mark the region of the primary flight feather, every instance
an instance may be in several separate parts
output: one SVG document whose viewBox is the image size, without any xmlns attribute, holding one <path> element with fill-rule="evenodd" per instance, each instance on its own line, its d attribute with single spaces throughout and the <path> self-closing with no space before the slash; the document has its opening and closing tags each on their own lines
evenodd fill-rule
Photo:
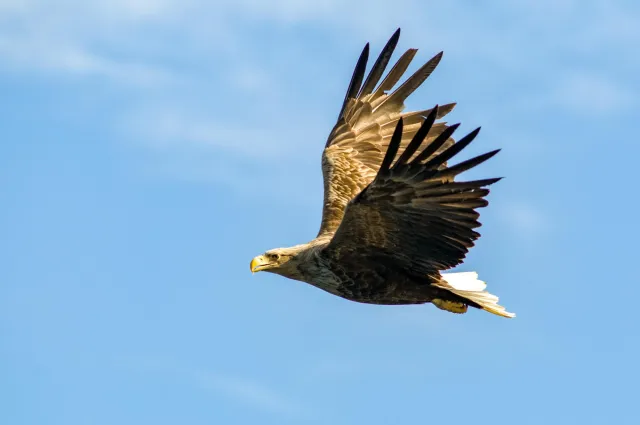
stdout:
<svg viewBox="0 0 640 425">
<path fill-rule="evenodd" d="M 328 138 L 322 157 L 324 184 L 324 203 L 320 231 L 315 239 L 305 244 L 269 250 L 251 260 L 251 272 L 266 271 L 308 283 L 335 295 L 357 302 L 376 304 L 413 304 L 432 303 L 441 309 L 462 314 L 471 306 L 505 317 L 515 317 L 497 303 L 499 298 L 485 291 L 486 284 L 478 279 L 476 272 L 442 273 L 461 263 L 479 235 L 474 229 L 480 227 L 478 209 L 487 206 L 488 186 L 501 179 L 496 178 L 468 181 L 454 181 L 457 175 L 484 162 L 496 154 L 495 150 L 451 166 L 446 164 L 478 136 L 479 128 L 455 142 L 451 137 L 458 126 L 436 121 L 452 111 L 454 103 L 428 109 L 403 113 L 405 100 L 426 80 L 441 60 L 442 52 L 433 57 L 395 90 L 388 93 L 399 81 L 416 53 L 416 49 L 408 49 L 380 82 L 401 34 L 399 28 L 387 43 L 365 79 L 369 48 L 367 43 L 357 63 L 336 123 Z"/>
</svg>

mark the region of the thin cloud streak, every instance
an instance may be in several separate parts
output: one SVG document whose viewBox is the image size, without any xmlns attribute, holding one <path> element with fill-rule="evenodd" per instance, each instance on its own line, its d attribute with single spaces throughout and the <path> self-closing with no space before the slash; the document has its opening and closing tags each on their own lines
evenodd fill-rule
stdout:
<svg viewBox="0 0 640 425">
<path fill-rule="evenodd" d="M 118 358 L 118 364 L 128 369 L 178 378 L 185 385 L 193 385 L 202 390 L 235 400 L 244 405 L 286 417 L 302 419 L 306 417 L 311 413 L 308 407 L 301 402 L 281 393 L 277 390 L 254 379 L 249 379 L 235 375 L 185 367 L 176 364 L 174 360 L 160 355 L 156 356 L 144 355 L 129 355 Z"/>
<path fill-rule="evenodd" d="M 563 80 L 550 95 L 550 102 L 566 109 L 571 112 L 582 115 L 595 116 L 617 113 L 630 107 L 636 102 L 630 92 L 616 82 L 601 76 L 580 72 L 575 72 Z"/>
<path fill-rule="evenodd" d="M 429 19 L 427 26 L 417 14 L 407 14 L 402 11 L 420 9 L 422 4 L 413 0 L 401 0 L 397 8 L 399 16 L 387 16 L 388 11 L 371 2 L 357 1 L 345 6 L 335 0 L 321 4 L 290 0 L 278 0 L 267 5 L 255 0 L 225 1 L 199 8 L 196 1 L 150 0 L 135 2 L 98 0 L 89 6 L 79 1 L 67 1 L 54 11 L 45 2 L 8 0 L 1 3 L 0 57 L 14 68 L 81 76 L 95 76 L 126 85 L 155 88 L 152 96 L 144 92 L 127 94 L 133 107 L 121 113 L 118 121 L 126 139 L 143 140 L 148 148 L 172 155 L 179 149 L 195 154 L 207 150 L 223 156 L 241 156 L 250 161 L 295 158 L 317 154 L 308 143 L 301 144 L 299 139 L 313 140 L 313 147 L 320 147 L 330 128 L 314 128 L 313 123 L 292 123 L 277 119 L 301 103 L 301 96 L 288 81 L 292 73 L 301 72 L 304 64 L 328 59 L 302 56 L 296 40 L 274 47 L 277 59 L 266 61 L 252 56 L 252 34 L 241 33 L 239 23 L 250 21 L 276 23 L 283 31 L 304 23 L 315 23 L 327 30 L 327 42 L 349 37 L 349 43 L 339 43 L 338 48 L 356 51 L 366 39 L 380 46 L 396 26 L 403 26 L 402 48 L 444 49 L 447 54 L 447 66 L 461 70 L 472 62 L 476 73 L 504 71 L 506 75 L 516 75 L 521 82 L 548 89 L 517 96 L 487 98 L 482 111 L 492 111 L 501 122 L 510 111 L 555 107 L 579 115 L 613 114 L 634 104 L 627 81 L 610 79 L 603 70 L 600 74 L 568 69 L 563 57 L 568 53 L 589 56 L 640 41 L 640 18 L 622 7 L 603 2 L 584 4 L 572 0 L 533 2 L 498 2 L 485 7 L 496 9 L 503 26 L 478 18 L 465 2 L 456 1 L 423 10 L 455 16 L 460 25 L 452 26 L 450 20 Z M 208 62 L 200 72 L 192 75 L 182 75 L 154 56 L 158 42 L 179 30 L 188 50 L 171 53 L 189 61 Z M 214 111 L 208 115 L 201 112 L 215 105 L 215 96 L 222 88 L 210 86 L 206 73 L 213 70 L 219 71 L 218 82 L 222 79 L 237 91 L 243 110 L 229 106 L 226 115 Z M 537 36 L 535 44 L 523 39 L 503 37 L 504 27 L 516 22 Z M 246 122 L 230 122 L 228 117 L 242 115 Z M 591 51 L 585 50 L 584 40 L 599 36 L 588 45 Z M 361 17 L 354 26 L 350 17 L 357 12 Z M 578 24 L 597 21 L 596 27 Z M 287 59 L 294 50 L 298 60 Z M 174 90 L 174 82 L 181 82 L 180 90 Z M 530 133 L 518 137 L 535 138 Z M 519 36 L 523 37 L 530 32 L 521 31 Z M 325 113 L 335 114 L 335 107 Z"/>
<path fill-rule="evenodd" d="M 505 202 L 507 203 L 494 204 L 495 208 L 494 210 L 500 214 L 507 225 L 512 228 L 515 234 L 529 238 L 540 236 L 544 232 L 548 229 L 549 221 L 541 210 L 525 202 Z"/>
<path fill-rule="evenodd" d="M 143 86 L 153 86 L 177 82 L 177 77 L 161 67 L 155 67 L 142 63 L 120 61 L 96 54 L 79 47 L 69 44 L 52 46 L 39 40 L 12 39 L 0 38 L 0 55 L 15 68 L 30 69 L 43 73 L 57 73 L 78 76 L 97 76 L 126 85 Z"/>
<path fill-rule="evenodd" d="M 210 390 L 239 401 L 247 405 L 281 415 L 298 418 L 307 416 L 307 410 L 298 402 L 277 392 L 271 388 L 252 380 L 218 374 L 199 372 L 194 377 L 199 384 L 206 390 Z"/>
</svg>

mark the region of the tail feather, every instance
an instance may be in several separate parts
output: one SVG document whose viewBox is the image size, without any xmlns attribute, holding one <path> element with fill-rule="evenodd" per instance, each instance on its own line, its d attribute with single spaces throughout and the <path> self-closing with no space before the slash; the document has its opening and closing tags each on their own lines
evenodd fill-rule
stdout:
<svg viewBox="0 0 640 425">
<path fill-rule="evenodd" d="M 502 306 L 497 303 L 499 299 L 497 296 L 485 291 L 486 283 L 478 279 L 477 272 L 461 272 L 459 273 L 441 273 L 442 281 L 434 285 L 450 292 L 474 303 L 484 310 L 502 317 L 511 318 L 515 317 L 515 314 L 509 312 Z"/>
</svg>

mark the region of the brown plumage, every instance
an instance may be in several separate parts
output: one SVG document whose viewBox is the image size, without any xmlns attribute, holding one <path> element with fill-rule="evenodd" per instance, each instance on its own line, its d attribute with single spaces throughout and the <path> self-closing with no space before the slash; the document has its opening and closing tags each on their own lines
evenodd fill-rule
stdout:
<svg viewBox="0 0 640 425">
<path fill-rule="evenodd" d="M 437 54 L 392 92 L 388 93 L 400 79 L 417 52 L 414 48 L 405 52 L 384 79 L 378 84 L 396 46 L 400 32 L 399 28 L 385 46 L 368 75 L 364 78 L 370 47 L 366 45 L 357 63 L 336 123 L 328 138 L 322 157 L 324 184 L 324 202 L 321 226 L 316 239 L 306 244 L 271 250 L 253 259 L 251 271 L 268 271 L 311 284 L 331 293 L 353 301 L 378 304 L 411 304 L 431 302 L 442 309 L 463 314 L 469 305 L 506 317 L 514 317 L 497 304 L 498 298 L 483 290 L 486 285 L 473 273 L 440 273 L 461 263 L 479 235 L 474 229 L 480 226 L 478 209 L 486 206 L 487 187 L 500 179 L 496 178 L 462 182 L 453 181 L 457 175 L 484 162 L 496 154 L 496 150 L 449 167 L 447 163 L 478 136 L 479 128 L 455 143 L 451 136 L 459 125 L 448 126 L 443 122 L 435 122 L 453 110 L 454 103 L 426 110 L 403 113 L 405 99 L 426 80 L 440 61 L 442 53 Z"/>
</svg>

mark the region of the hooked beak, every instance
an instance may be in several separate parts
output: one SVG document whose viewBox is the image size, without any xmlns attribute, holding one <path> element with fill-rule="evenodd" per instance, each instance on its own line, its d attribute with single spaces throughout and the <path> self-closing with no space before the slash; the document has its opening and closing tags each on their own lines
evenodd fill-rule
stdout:
<svg viewBox="0 0 640 425">
<path fill-rule="evenodd" d="M 252 259 L 251 263 L 250 264 L 250 269 L 252 273 L 254 273 L 262 270 L 268 267 L 270 263 L 268 261 L 265 256 L 261 255 Z"/>
</svg>

